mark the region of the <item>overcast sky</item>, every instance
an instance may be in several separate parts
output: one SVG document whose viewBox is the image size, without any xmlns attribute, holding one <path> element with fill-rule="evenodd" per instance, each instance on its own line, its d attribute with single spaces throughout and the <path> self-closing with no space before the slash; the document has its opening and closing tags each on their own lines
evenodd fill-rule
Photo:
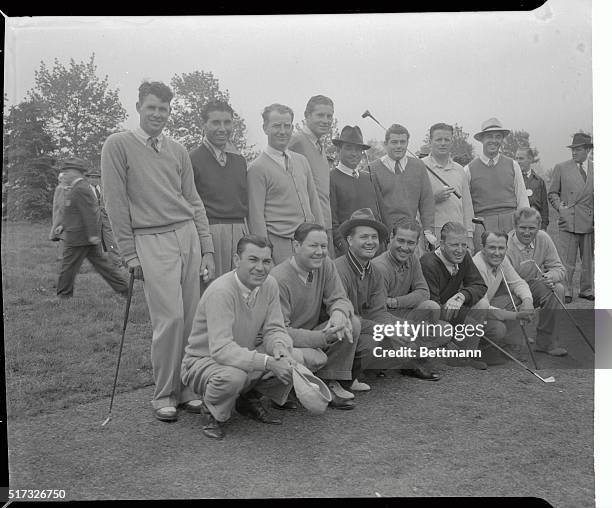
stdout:
<svg viewBox="0 0 612 508">
<path fill-rule="evenodd" d="M 411 133 L 410 150 L 418 150 L 429 126 L 438 121 L 461 124 L 470 135 L 478 131 L 483 120 L 496 115 L 507 128 L 528 130 L 533 144 L 539 149 L 544 168 L 570 157 L 566 146 L 572 133 L 579 129 L 592 131 L 591 0 L 550 0 L 538 10 L 526 13 L 442 13 L 234 17 L 80 18 L 10 18 L 7 28 L 6 90 L 10 103 L 19 102 L 33 85 L 34 73 L 42 59 L 51 66 L 55 57 L 63 62 L 85 60 L 95 51 L 99 75 L 108 74 L 110 86 L 120 89 L 120 99 L 130 115 L 125 127 L 137 126 L 135 108 L 137 89 L 144 77 L 169 82 L 173 74 L 200 70 L 211 71 L 219 80 L 221 88 L 229 90 L 233 107 L 246 120 L 249 142 L 262 149 L 265 143 L 260 114 L 264 106 L 277 101 L 291 106 L 300 121 L 308 97 L 321 93 L 333 98 L 339 126 L 359 124 L 367 139 L 384 137 L 383 130 L 369 119 L 361 119 L 361 113 L 368 108 L 384 126 L 401 122 Z M 471 139 L 478 152 L 481 146 Z"/>
</svg>

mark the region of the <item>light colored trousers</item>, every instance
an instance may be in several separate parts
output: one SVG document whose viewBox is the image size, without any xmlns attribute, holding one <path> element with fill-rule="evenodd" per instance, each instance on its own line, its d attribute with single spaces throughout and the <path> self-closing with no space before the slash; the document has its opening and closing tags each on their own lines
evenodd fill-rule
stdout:
<svg viewBox="0 0 612 508">
<path fill-rule="evenodd" d="M 491 215 L 480 215 L 484 220 L 486 231 L 501 232 L 507 233 L 514 229 L 514 210 L 502 213 Z M 484 230 L 482 226 L 476 223 L 474 226 L 473 240 L 474 244 L 474 254 L 482 249 L 481 237 Z"/>
<path fill-rule="evenodd" d="M 194 222 L 190 222 L 176 230 L 164 233 L 141 235 L 135 235 L 136 250 L 142 267 L 144 278 L 144 292 L 149 310 L 153 331 L 151 358 L 155 388 L 152 403 L 154 408 L 173 406 L 198 398 L 191 389 L 182 384 L 180 374 L 181 363 L 200 295 L 199 280 L 199 270 L 202 258 L 199 238 Z"/>
<path fill-rule="evenodd" d="M 583 234 L 573 233 L 565 231 L 559 231 L 558 250 L 559 255 L 567 270 L 567 275 L 564 283 L 565 291 L 565 295 L 572 296 L 572 282 L 575 270 L 578 251 L 580 252 L 581 263 L 580 286 L 579 294 L 593 295 L 593 285 L 594 269 L 593 265 L 594 249 L 594 233 Z"/>
<path fill-rule="evenodd" d="M 233 255 L 236 251 L 236 247 L 239 239 L 248 234 L 248 229 L 244 220 L 243 222 L 225 223 L 213 223 L 209 224 L 209 228 L 215 251 L 213 255 L 215 266 L 215 278 L 216 278 L 230 271 L 234 268 L 233 261 Z"/>
</svg>

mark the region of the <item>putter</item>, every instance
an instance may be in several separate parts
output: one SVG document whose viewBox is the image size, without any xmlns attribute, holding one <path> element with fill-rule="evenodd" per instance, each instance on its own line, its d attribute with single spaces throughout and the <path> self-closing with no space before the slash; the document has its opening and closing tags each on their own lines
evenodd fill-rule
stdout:
<svg viewBox="0 0 612 508">
<path fill-rule="evenodd" d="M 521 362 L 505 350 L 496 344 L 490 339 L 483 335 L 480 339 L 484 339 L 497 349 L 526 370 L 545 383 L 555 383 L 555 377 L 551 376 L 544 378 L 537 373 L 526 365 Z"/>
<path fill-rule="evenodd" d="M 558 296 L 553 289 L 549 289 L 555 298 L 561 306 L 565 311 L 577 330 L 578 330 L 584 340 L 592 351 L 594 354 L 595 352 L 594 347 L 591 343 L 587 338 L 585 333 L 571 315 L 571 314 L 565 305 Z M 520 264 L 522 265 L 530 262 L 534 264 L 539 273 L 544 277 L 544 273 L 536 262 L 532 259 L 528 259 L 521 262 Z"/>
<path fill-rule="evenodd" d="M 115 373 L 113 386 L 109 409 L 108 416 L 100 426 L 104 426 L 110 422 L 117 381 L 125 335 L 133 291 L 134 279 L 134 273 L 132 269 L 130 269 L 130 273 L 126 305 L 125 310 L 123 326 L 118 356 Z"/>
</svg>

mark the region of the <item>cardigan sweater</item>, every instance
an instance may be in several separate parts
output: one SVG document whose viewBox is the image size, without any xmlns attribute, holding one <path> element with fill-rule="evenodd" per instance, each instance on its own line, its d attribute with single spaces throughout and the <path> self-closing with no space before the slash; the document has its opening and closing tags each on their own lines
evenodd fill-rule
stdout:
<svg viewBox="0 0 612 508">
<path fill-rule="evenodd" d="M 516 235 L 516 231 L 512 230 L 508 235 L 508 246 L 506 255 L 521 278 L 527 281 L 529 281 L 542 277 L 533 263 L 521 263 L 524 261 L 531 259 L 536 262 L 542 271 L 551 273 L 553 282 L 558 283 L 564 281 L 566 276 L 566 269 L 561 261 L 553 240 L 544 230 L 538 230 L 531 246 L 526 246 L 519 241 Z"/>
<path fill-rule="evenodd" d="M 220 365 L 232 366 L 248 372 L 265 370 L 265 354 L 254 351 L 261 341 L 258 336 L 263 337 L 263 345 L 266 352 L 270 355 L 275 344 L 283 344 L 291 351 L 292 342 L 284 326 L 279 299 L 278 286 L 274 278 L 268 276 L 261 286 L 256 296 L 254 305 L 250 307 L 246 304 L 236 280 L 235 271 L 231 271 L 214 280 L 205 291 L 198 305 L 194 319 L 192 328 L 185 351 L 186 356 L 210 358 Z"/>
<path fill-rule="evenodd" d="M 321 330 L 313 330 L 319 324 L 322 304 L 330 317 L 336 309 L 349 317 L 353 315 L 353 307 L 347 296 L 333 261 L 326 256 L 321 267 L 313 271 L 313 283 L 307 284 L 299 277 L 296 269 L 291 262 L 291 258 L 287 259 L 272 269 L 271 274 L 277 281 L 279 289 L 281 307 L 285 320 L 286 327 L 295 347 L 322 348 L 327 346 L 324 334 Z"/>
<path fill-rule="evenodd" d="M 325 153 L 321 153 L 303 132 L 293 135 L 288 147 L 291 151 L 302 154 L 308 161 L 316 187 L 324 222 L 323 226 L 328 230 L 332 228 L 332 218 L 330 206 L 330 167 Z"/>
<path fill-rule="evenodd" d="M 289 172 L 263 151 L 249 166 L 247 173 L 248 203 L 249 208 L 248 223 L 250 233 L 266 237 L 271 233 L 282 238 L 292 238 L 295 231 L 302 222 L 312 222 L 322 225 L 324 224 L 318 196 L 312 174 L 307 160 L 303 155 L 288 151 L 289 157 Z"/>
<path fill-rule="evenodd" d="M 101 156 L 101 172 L 105 206 L 120 253 L 126 262 L 137 257 L 134 235 L 162 233 L 178 229 L 190 220 L 194 221 L 200 240 L 202 253 L 210 253 L 214 251 L 205 209 L 195 187 L 192 167 L 186 148 L 164 135 L 157 152 L 142 143 L 133 132 L 127 131 L 111 135 L 103 144 Z"/>
<path fill-rule="evenodd" d="M 371 164 L 371 168 L 375 182 L 379 186 L 383 199 L 383 205 L 388 222 L 385 224 L 390 228 L 404 218 L 414 219 L 419 211 L 422 228 L 433 232 L 435 212 L 435 204 L 427 169 L 422 161 L 408 156 L 405 168 L 398 176 L 391 172 L 380 159 Z"/>
<path fill-rule="evenodd" d="M 441 259 L 433 252 L 428 252 L 420 258 L 421 266 L 430 291 L 430 299 L 442 305 L 446 303 L 449 298 L 453 297 L 456 293 L 461 292 L 465 297 L 464 306 L 471 307 L 484 297 L 487 291 L 487 287 L 481 275 L 468 252 L 462 261 L 458 266 L 458 273 L 454 276 L 451 275 Z"/>
<path fill-rule="evenodd" d="M 382 275 L 387 297 L 397 298 L 398 309 L 410 309 L 415 308 L 424 301 L 429 299 L 429 289 L 421 268 L 420 261 L 415 252 L 402 267 L 391 255 L 389 251 L 387 251 L 373 259 L 372 263 Z"/>
<path fill-rule="evenodd" d="M 196 188 L 205 206 L 208 219 L 241 221 L 248 215 L 247 174 L 247 167 L 246 160 L 241 155 L 226 151 L 226 166 L 221 166 L 216 158 L 206 146 L 203 144 L 189 153 L 194 173 L 194 180 Z"/>
</svg>

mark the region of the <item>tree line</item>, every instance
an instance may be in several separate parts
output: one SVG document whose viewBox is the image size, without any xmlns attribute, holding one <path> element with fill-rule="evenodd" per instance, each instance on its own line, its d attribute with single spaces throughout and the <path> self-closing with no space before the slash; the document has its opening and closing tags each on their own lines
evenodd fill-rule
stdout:
<svg viewBox="0 0 612 508">
<path fill-rule="evenodd" d="M 59 171 L 58 162 L 67 156 L 78 156 L 85 160 L 94 168 L 99 168 L 101 147 L 108 136 L 121 130 L 128 113 L 119 100 L 119 89 L 109 86 L 108 76 L 99 77 L 94 53 L 89 60 L 78 62 L 71 58 L 67 65 L 56 59 L 51 67 L 42 60 L 34 75 L 34 85 L 19 104 L 7 107 L 8 98 L 4 95 L 2 197 L 2 218 L 13 220 L 41 220 L 51 216 L 53 195 Z M 175 74 L 169 82 L 175 94 L 172 103 L 172 113 L 166 128 L 168 135 L 180 142 L 189 150 L 199 146 L 202 136 L 201 107 L 211 99 L 223 100 L 231 104 L 229 92 L 220 88 L 218 79 L 210 72 L 198 70 L 189 73 Z M 232 144 L 249 162 L 259 154 L 253 145 L 248 144 L 246 122 L 236 114 Z M 473 158 L 473 148 L 461 126 L 456 125 L 451 154 L 458 162 L 465 164 Z M 518 146 L 529 146 L 529 132 L 513 131 L 505 140 L 503 152 L 513 158 Z M 374 139 L 367 142 L 373 147 L 367 152 L 370 162 L 385 154 L 382 142 Z M 329 159 L 334 161 L 335 151 L 330 139 L 340 135 L 336 118 L 332 130 L 325 144 Z M 427 133 L 424 140 L 425 147 L 429 142 Z M 296 121 L 296 130 L 302 125 Z"/>
</svg>

